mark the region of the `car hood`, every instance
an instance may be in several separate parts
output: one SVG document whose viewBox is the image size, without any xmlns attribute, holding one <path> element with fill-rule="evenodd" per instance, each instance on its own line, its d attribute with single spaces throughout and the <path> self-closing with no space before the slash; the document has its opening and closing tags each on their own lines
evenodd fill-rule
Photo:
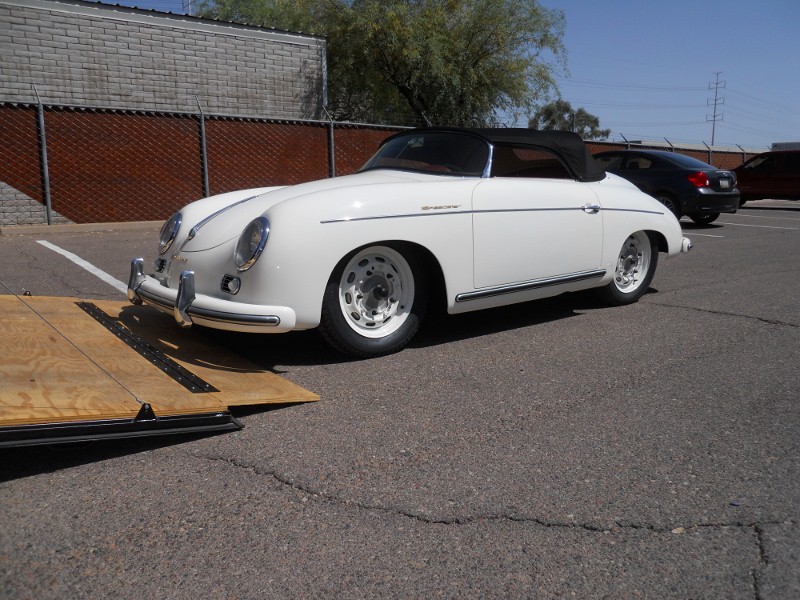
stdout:
<svg viewBox="0 0 800 600">
<path fill-rule="evenodd" d="M 195 252 L 213 248 L 239 237 L 249 222 L 280 204 L 295 202 L 305 199 L 313 200 L 324 196 L 330 199 L 330 211 L 334 211 L 342 205 L 336 198 L 352 202 L 352 190 L 369 186 L 396 186 L 404 184 L 463 181 L 464 178 L 386 170 L 375 170 L 351 175 L 321 180 L 279 188 L 262 188 L 240 191 L 202 199 L 189 205 L 182 210 L 184 221 L 184 239 L 180 251 Z M 369 192 L 372 198 L 381 198 L 380 192 Z M 325 218 L 326 214 L 320 213 L 319 218 Z M 471 178 L 475 182 L 480 180 Z"/>
</svg>

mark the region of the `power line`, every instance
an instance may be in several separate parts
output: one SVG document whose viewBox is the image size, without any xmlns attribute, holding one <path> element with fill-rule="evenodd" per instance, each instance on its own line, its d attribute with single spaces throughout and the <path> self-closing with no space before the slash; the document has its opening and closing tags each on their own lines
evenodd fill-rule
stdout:
<svg viewBox="0 0 800 600">
<path fill-rule="evenodd" d="M 617 88 L 659 91 L 702 91 L 707 89 L 703 87 L 681 86 L 668 86 L 652 85 L 605 81 L 577 78 L 571 79 L 564 79 L 558 82 L 564 85 L 578 85 L 588 87 L 594 87 L 608 89 L 619 89 Z"/>
</svg>

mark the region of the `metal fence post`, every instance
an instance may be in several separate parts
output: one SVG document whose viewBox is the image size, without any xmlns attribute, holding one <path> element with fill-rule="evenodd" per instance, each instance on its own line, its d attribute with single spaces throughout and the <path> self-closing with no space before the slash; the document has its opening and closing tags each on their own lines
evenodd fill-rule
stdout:
<svg viewBox="0 0 800 600">
<path fill-rule="evenodd" d="M 203 197 L 210 197 L 210 191 L 208 169 L 207 144 L 206 141 L 205 120 L 203 111 L 198 96 L 195 96 L 199 111 L 199 132 L 200 140 L 201 164 L 203 191 Z"/>
<path fill-rule="evenodd" d="M 329 164 L 329 177 L 336 177 L 335 154 L 335 134 L 334 121 L 332 115 L 328 112 L 326 107 L 322 106 L 328 118 L 328 142 Z"/>
<path fill-rule="evenodd" d="M 742 162 L 743 164 L 746 160 L 746 158 L 747 154 L 745 150 L 741 145 L 737 144 L 736 144 L 739 149 L 742 150 Z"/>
<path fill-rule="evenodd" d="M 39 141 L 39 146 L 41 177 L 41 181 L 46 213 L 46 220 L 48 225 L 52 225 L 52 210 L 47 150 L 46 133 L 45 129 L 44 108 L 35 85 L 33 87 L 37 100 L 37 130 Z"/>
</svg>

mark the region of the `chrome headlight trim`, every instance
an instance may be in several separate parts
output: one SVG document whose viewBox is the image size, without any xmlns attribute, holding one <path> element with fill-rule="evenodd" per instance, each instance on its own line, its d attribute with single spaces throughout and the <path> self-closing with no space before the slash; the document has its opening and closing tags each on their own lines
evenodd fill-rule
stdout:
<svg viewBox="0 0 800 600">
<path fill-rule="evenodd" d="M 234 254 L 234 261 L 239 272 L 245 271 L 253 266 L 263 251 L 269 235 L 270 229 L 270 224 L 268 219 L 264 216 L 260 216 L 249 223 L 242 233 L 237 243 Z"/>
<path fill-rule="evenodd" d="M 160 232 L 159 241 L 159 254 L 163 254 L 167 252 L 172 245 L 177 235 L 182 223 L 182 214 L 178 212 L 170 217 L 163 225 Z"/>
</svg>

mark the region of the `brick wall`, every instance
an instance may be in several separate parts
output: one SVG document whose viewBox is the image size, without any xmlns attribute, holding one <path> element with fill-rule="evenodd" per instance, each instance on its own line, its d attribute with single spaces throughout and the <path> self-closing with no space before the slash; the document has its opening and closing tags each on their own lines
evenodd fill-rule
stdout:
<svg viewBox="0 0 800 600">
<path fill-rule="evenodd" d="M 197 96 L 204 112 L 292 119 L 319 119 L 322 115 L 325 75 L 325 38 L 157 12 L 77 0 L 0 0 L 0 102 L 35 102 L 34 84 L 43 102 L 74 105 L 172 111 L 198 111 Z"/>
</svg>

